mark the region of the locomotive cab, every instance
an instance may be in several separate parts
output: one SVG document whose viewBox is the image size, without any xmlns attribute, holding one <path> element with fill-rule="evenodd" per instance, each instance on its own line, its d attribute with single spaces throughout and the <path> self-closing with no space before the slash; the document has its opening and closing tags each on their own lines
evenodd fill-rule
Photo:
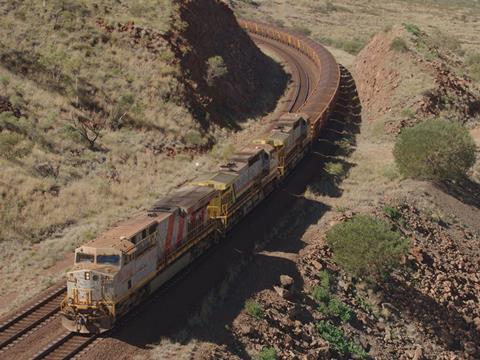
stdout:
<svg viewBox="0 0 480 360">
<path fill-rule="evenodd" d="M 76 250 L 74 267 L 71 271 L 67 273 L 67 294 L 61 306 L 63 315 L 62 322 L 63 326 L 72 331 L 83 333 L 99 333 L 110 329 L 113 325 L 113 320 L 115 317 L 115 308 L 114 303 L 115 295 L 113 283 L 114 278 L 120 269 L 122 256 L 120 251 L 112 248 L 104 249 L 85 247 L 85 246 Z"/>
</svg>

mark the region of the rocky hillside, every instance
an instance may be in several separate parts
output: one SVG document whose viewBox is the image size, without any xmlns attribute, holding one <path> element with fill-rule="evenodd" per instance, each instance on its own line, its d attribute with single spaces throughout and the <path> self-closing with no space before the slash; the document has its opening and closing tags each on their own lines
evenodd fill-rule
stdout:
<svg viewBox="0 0 480 360">
<path fill-rule="evenodd" d="M 285 82 L 285 78 L 278 66 L 270 59 L 261 54 L 246 33 L 239 31 L 236 20 L 230 8 L 221 1 L 212 2 L 209 7 L 205 2 L 189 0 L 182 3 L 180 7 L 180 18 L 183 24 L 189 24 L 183 32 L 179 29 L 172 29 L 181 32 L 183 37 L 172 37 L 170 42 L 176 56 L 180 61 L 182 72 L 191 74 L 184 82 L 191 108 L 196 117 L 202 120 L 204 125 L 208 127 L 209 121 L 238 128 L 237 122 L 272 109 L 273 102 L 282 90 L 282 86 L 277 86 Z"/>
<path fill-rule="evenodd" d="M 273 109 L 288 79 L 281 66 L 262 53 L 238 25 L 232 12 L 221 0 L 185 0 L 125 1 L 61 0 L 57 1 L 4 1 L 0 3 L 2 22 L 0 33 L 0 244 L 3 264 L 9 258 L 10 266 L 0 266 L 1 279 L 23 277 L 30 267 L 48 268 L 77 245 L 89 239 L 111 223 L 149 205 L 153 200 L 201 171 L 207 171 L 230 151 L 217 145 L 215 154 L 209 152 L 214 144 L 223 142 L 247 120 L 257 118 Z M 6 294 L 23 292 L 7 281 L 0 286 L 0 291 Z M 24 278 L 23 287 L 43 286 L 42 282 Z"/>
<path fill-rule="evenodd" d="M 353 70 L 362 102 L 365 120 L 384 122 L 389 133 L 397 133 L 404 126 L 411 125 L 423 118 L 434 117 L 441 117 L 475 125 L 480 116 L 480 92 L 477 85 L 468 75 L 468 69 L 464 61 L 462 49 L 455 39 L 441 33 L 429 34 L 413 24 L 403 24 L 377 34 L 356 58 Z"/>
</svg>

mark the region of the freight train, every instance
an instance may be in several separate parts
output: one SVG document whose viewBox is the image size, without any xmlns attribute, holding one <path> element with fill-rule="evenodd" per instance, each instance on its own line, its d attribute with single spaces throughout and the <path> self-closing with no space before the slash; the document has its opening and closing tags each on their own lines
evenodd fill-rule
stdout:
<svg viewBox="0 0 480 360">
<path fill-rule="evenodd" d="M 73 269 L 67 273 L 67 294 L 61 304 L 62 325 L 70 331 L 84 333 L 100 333 L 112 328 L 117 320 L 203 253 L 208 248 L 222 239 L 229 230 L 274 189 L 305 155 L 326 120 L 335 100 L 340 76 L 338 66 L 332 56 L 322 47 L 303 37 L 259 23 L 240 21 L 241 25 L 248 31 L 286 43 L 305 53 L 320 67 L 321 75 L 311 96 L 315 104 L 304 103 L 305 113 L 285 113 L 274 122 L 271 128 L 248 146 L 235 153 L 227 163 L 219 167 L 217 172 L 202 176 L 157 202 L 144 214 L 118 224 L 95 239 L 76 249 Z"/>
</svg>

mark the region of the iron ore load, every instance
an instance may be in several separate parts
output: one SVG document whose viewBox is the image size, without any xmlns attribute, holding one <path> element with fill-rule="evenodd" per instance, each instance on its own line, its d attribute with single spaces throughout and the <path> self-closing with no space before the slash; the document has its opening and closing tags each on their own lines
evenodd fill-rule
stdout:
<svg viewBox="0 0 480 360">
<path fill-rule="evenodd" d="M 314 113 L 286 113 L 274 122 L 271 128 L 248 146 L 236 152 L 227 163 L 219 167 L 217 172 L 199 177 L 190 184 L 179 189 L 154 204 L 146 213 L 118 224 L 95 239 L 76 249 L 74 268 L 67 273 L 67 294 L 61 305 L 62 325 L 72 332 L 89 333 L 100 333 L 112 328 L 118 319 L 183 269 L 214 244 L 222 239 L 230 229 L 271 192 L 305 155 L 326 120 L 330 108 L 336 96 L 336 90 L 329 95 L 330 99 L 325 105 L 319 106 Z M 313 48 L 311 57 L 320 62 L 334 59 L 327 51 L 319 55 Z M 278 41 L 291 40 L 293 35 L 278 31 Z M 301 42 L 310 44 L 310 40 L 296 35 L 296 45 L 305 46 Z M 258 33 L 266 25 L 256 24 Z M 324 60 L 316 58 L 325 54 L 330 56 Z M 338 76 L 334 85 L 338 88 Z M 245 28 L 247 23 L 241 23 Z"/>
</svg>

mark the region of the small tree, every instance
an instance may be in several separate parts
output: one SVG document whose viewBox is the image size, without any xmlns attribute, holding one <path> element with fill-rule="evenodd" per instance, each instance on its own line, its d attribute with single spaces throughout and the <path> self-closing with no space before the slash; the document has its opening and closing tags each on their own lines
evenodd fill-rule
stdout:
<svg viewBox="0 0 480 360">
<path fill-rule="evenodd" d="M 277 358 L 275 348 L 271 347 L 264 347 L 255 358 L 257 360 L 276 360 Z"/>
<path fill-rule="evenodd" d="M 468 131 L 461 125 L 457 123 L 440 120 L 428 120 L 410 128 L 404 129 L 398 137 L 395 145 L 394 152 L 395 160 L 401 174 L 405 176 L 420 179 L 437 181 L 454 180 L 464 177 L 475 162 L 475 155 L 476 147 L 474 141 Z"/>
<path fill-rule="evenodd" d="M 355 276 L 362 277 L 376 276 L 384 274 L 396 266 L 408 250 L 409 244 L 408 240 L 404 239 L 398 232 L 391 230 L 391 225 L 387 222 L 368 215 L 355 215 L 351 220 L 334 225 L 327 233 L 326 238 L 328 245 L 333 249 L 333 260 L 348 272 Z"/>
<path fill-rule="evenodd" d="M 71 114 L 70 120 L 70 124 L 71 128 L 75 130 L 81 137 L 84 140 L 89 144 L 90 149 L 95 149 L 95 144 L 97 140 L 100 136 L 105 127 L 106 121 L 102 115 L 94 112 L 90 112 L 85 116 L 75 114 Z"/>
<path fill-rule="evenodd" d="M 228 72 L 228 70 L 225 64 L 224 59 L 220 56 L 213 56 L 215 57 L 210 57 L 207 61 L 207 73 L 206 80 L 209 85 L 212 86 L 214 82 L 214 80 L 220 77 L 225 76 Z"/>
</svg>

